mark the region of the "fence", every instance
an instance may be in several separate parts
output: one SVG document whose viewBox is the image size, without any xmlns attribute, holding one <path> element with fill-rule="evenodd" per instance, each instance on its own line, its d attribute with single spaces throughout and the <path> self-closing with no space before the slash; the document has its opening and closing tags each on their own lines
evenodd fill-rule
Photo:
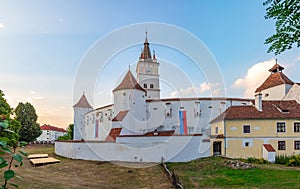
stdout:
<svg viewBox="0 0 300 189">
<path fill-rule="evenodd" d="M 175 171 L 170 171 L 167 167 L 163 160 L 163 159 L 162 157 L 161 164 L 164 170 L 167 175 L 168 179 L 170 180 L 172 184 L 175 189 L 184 189 L 184 188 L 181 183 L 180 184 L 179 177 L 173 172 Z"/>
</svg>

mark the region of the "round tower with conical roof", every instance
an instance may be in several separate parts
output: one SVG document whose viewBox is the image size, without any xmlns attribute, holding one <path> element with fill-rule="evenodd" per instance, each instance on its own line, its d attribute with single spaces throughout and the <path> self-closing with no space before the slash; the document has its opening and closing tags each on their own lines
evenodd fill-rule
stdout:
<svg viewBox="0 0 300 189">
<path fill-rule="evenodd" d="M 124 128 L 122 128 L 122 134 L 137 134 L 143 132 L 146 128 L 146 97 L 147 91 L 140 86 L 133 75 L 130 70 L 129 70 L 119 85 L 113 90 L 114 100 L 114 112 L 116 116 L 121 112 L 128 112 L 125 119 L 127 123 L 123 123 Z"/>
<path fill-rule="evenodd" d="M 91 105 L 89 103 L 84 93 L 83 94 L 77 103 L 73 106 L 74 114 L 74 125 L 73 140 L 81 140 L 85 139 L 86 134 L 85 133 L 85 114 L 93 109 Z"/>
</svg>

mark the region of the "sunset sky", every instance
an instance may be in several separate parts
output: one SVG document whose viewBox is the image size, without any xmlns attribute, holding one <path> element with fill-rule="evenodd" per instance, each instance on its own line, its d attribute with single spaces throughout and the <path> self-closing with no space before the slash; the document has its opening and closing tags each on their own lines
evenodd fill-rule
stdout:
<svg viewBox="0 0 300 189">
<path fill-rule="evenodd" d="M 200 0 L 188 1 L 170 0 L 162 1 L 154 0 L 148 1 L 128 0 L 124 1 L 108 0 L 0 0 L 0 87 L 11 106 L 15 107 L 20 102 L 29 102 L 33 104 L 39 117 L 38 121 L 41 125 L 46 124 L 66 128 L 68 124 L 73 123 L 73 114 L 72 105 L 76 103 L 83 91 L 73 95 L 74 81 L 79 68 L 85 56 L 91 49 L 96 44 L 112 32 L 130 25 L 147 22 L 162 23 L 176 26 L 185 30 L 200 39 L 211 52 L 223 76 L 227 96 L 234 97 L 253 97 L 253 91 L 269 75 L 267 71 L 275 62 L 275 58 L 286 68 L 284 72 L 292 81 L 300 82 L 299 74 L 295 71 L 300 69 L 300 50 L 295 48 L 276 57 L 271 53 L 267 53 L 268 45 L 264 45 L 264 40 L 275 32 L 274 21 L 264 19 L 265 9 L 261 0 L 234 0 L 228 1 L 212 0 L 208 1 Z M 157 44 L 151 44 L 151 38 L 156 40 L 157 33 L 150 33 L 154 30 L 150 27 L 141 29 L 138 34 L 128 33 L 128 39 L 132 34 L 141 43 L 117 53 L 98 76 L 94 94 L 86 94 L 94 108 L 112 103 L 112 95 L 111 91 L 118 83 L 130 65 L 133 73 L 143 44 L 146 30 L 147 30 L 151 50 L 155 50 L 157 57 L 161 64 L 161 77 L 174 79 L 169 86 L 178 86 L 174 88 L 168 88 L 168 81 L 162 84 L 162 97 L 191 96 L 191 91 L 200 97 L 210 95 L 210 89 L 214 86 L 206 81 L 204 75 L 198 74 L 189 66 L 191 60 L 173 49 Z M 171 67 L 184 70 L 184 74 L 189 76 L 190 85 L 180 85 L 176 79 L 176 75 L 172 74 Z M 111 45 L 118 43 L 124 39 L 113 40 Z M 104 52 L 99 52 L 98 56 L 102 56 Z"/>
</svg>

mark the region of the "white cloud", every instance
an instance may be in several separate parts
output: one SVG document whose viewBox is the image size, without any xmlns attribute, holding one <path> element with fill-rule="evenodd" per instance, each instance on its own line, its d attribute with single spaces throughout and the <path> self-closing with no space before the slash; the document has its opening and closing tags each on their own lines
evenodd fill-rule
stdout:
<svg viewBox="0 0 300 189">
<path fill-rule="evenodd" d="M 269 61 L 260 62 L 254 65 L 250 68 L 248 69 L 247 73 L 244 77 L 237 79 L 231 87 L 235 89 L 242 89 L 244 92 L 244 97 L 248 97 L 252 98 L 257 87 L 259 87 L 271 73 L 267 71 L 275 64 L 275 60 L 267 60 Z"/>
<path fill-rule="evenodd" d="M 38 101 L 43 100 L 46 98 L 42 96 L 36 96 L 34 91 L 30 91 L 30 92 L 26 94 L 21 96 L 22 95 L 14 96 L 8 96 L 7 94 L 6 98 L 8 102 L 12 107 L 16 107 L 17 106 L 19 102 L 21 102 L 26 103 L 24 102 L 34 103 Z"/>
<path fill-rule="evenodd" d="M 4 24 L 2 23 L 0 23 L 0 29 L 3 29 L 4 28 Z"/>
<path fill-rule="evenodd" d="M 186 88 L 182 88 L 176 91 L 173 91 L 170 95 L 170 97 L 181 97 L 179 98 L 186 97 L 196 97 L 201 95 L 202 96 L 216 96 L 220 95 L 221 90 L 219 89 L 220 85 L 219 83 L 212 83 L 210 84 L 206 82 L 202 82 L 198 87 L 194 86 L 193 86 Z"/>
<path fill-rule="evenodd" d="M 42 100 L 46 98 L 42 96 L 41 96 L 32 96 L 32 99 L 35 100 Z"/>
</svg>

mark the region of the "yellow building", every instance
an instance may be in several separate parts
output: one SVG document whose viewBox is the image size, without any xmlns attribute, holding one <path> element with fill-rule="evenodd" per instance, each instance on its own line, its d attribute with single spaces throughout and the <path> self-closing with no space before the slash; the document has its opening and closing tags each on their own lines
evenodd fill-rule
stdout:
<svg viewBox="0 0 300 189">
<path fill-rule="evenodd" d="M 232 158 L 246 158 L 251 157 L 268 159 L 270 161 L 274 161 L 275 155 L 289 155 L 300 154 L 300 105 L 294 100 L 284 100 L 278 101 L 274 100 L 270 101 L 259 101 L 260 95 L 256 96 L 256 105 L 244 106 L 233 106 L 227 109 L 226 111 L 211 122 L 211 141 L 212 145 L 211 152 L 212 155 L 221 155 Z"/>
<path fill-rule="evenodd" d="M 220 155 L 232 158 L 249 158 L 247 157 L 263 158 L 271 162 L 275 161 L 275 155 L 291 155 L 300 154 L 300 106 L 299 102 L 300 84 L 292 81 L 282 72 L 285 68 L 277 64 L 277 59 L 275 65 L 269 70 L 270 74 L 268 78 L 255 90 L 255 100 L 252 105 L 236 106 L 232 106 L 219 116 L 210 122 L 211 126 L 211 155 Z"/>
</svg>

